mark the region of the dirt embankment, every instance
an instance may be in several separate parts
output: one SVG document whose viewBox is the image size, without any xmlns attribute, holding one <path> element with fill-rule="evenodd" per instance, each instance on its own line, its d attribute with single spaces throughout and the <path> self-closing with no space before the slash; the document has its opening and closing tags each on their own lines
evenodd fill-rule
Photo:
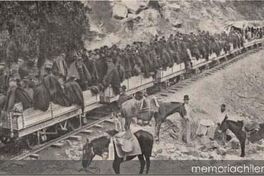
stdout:
<svg viewBox="0 0 264 176">
<path fill-rule="evenodd" d="M 264 51 L 262 50 L 252 54 L 246 54 L 243 59 L 219 71 L 214 74 L 197 81 L 179 91 L 168 99 L 166 98 L 167 101 L 182 101 L 183 95 L 188 94 L 191 100 L 191 105 L 193 108 L 193 116 L 196 120 L 207 119 L 214 121 L 216 121 L 218 112 L 220 111 L 220 106 L 223 102 L 227 105 L 228 115 L 231 120 L 247 120 L 251 117 L 260 123 L 263 123 L 263 112 L 264 106 L 263 102 L 264 96 L 263 92 L 264 72 L 263 56 Z M 210 141 L 207 137 L 201 138 L 197 137 L 194 141 L 194 147 L 186 147 L 186 145 L 180 144 L 177 142 L 180 136 L 171 136 L 173 128 L 177 135 L 179 133 L 179 129 L 174 127 L 169 130 L 170 123 L 167 122 L 163 125 L 161 135 L 162 147 L 157 149 L 157 158 L 160 159 L 235 159 L 240 159 L 240 148 L 238 143 L 234 142 L 231 146 L 224 148 Z M 264 147 L 263 143 L 260 140 L 258 143 L 246 145 L 246 159 L 254 159 L 258 160 L 263 159 L 262 151 Z M 176 114 L 169 117 L 169 120 L 177 124 L 177 121 L 181 118 Z M 216 147 L 218 149 L 212 149 Z"/>
</svg>

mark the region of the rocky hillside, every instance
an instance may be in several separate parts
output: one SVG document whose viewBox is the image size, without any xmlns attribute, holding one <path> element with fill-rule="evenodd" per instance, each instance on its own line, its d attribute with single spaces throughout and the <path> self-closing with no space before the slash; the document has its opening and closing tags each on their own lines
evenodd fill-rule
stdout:
<svg viewBox="0 0 264 176">
<path fill-rule="evenodd" d="M 114 43 L 121 45 L 132 42 L 136 40 L 145 41 L 150 39 L 155 34 L 167 35 L 176 31 L 185 32 L 196 32 L 198 29 L 203 30 L 208 30 L 212 32 L 219 32 L 224 30 L 228 22 L 240 20 L 262 20 L 264 17 L 264 1 L 256 1 L 252 0 L 244 1 L 222 0 L 161 0 L 157 1 L 141 0 L 116 0 L 112 1 L 94 1 L 84 2 L 91 10 L 89 15 L 91 24 L 91 29 L 94 35 L 86 38 L 86 47 L 91 49 L 105 45 L 111 45 Z"/>
</svg>

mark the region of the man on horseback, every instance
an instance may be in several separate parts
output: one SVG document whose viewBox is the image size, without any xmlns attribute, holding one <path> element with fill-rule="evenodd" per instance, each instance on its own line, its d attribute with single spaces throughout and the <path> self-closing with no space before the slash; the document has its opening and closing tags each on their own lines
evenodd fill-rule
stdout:
<svg viewBox="0 0 264 176">
<path fill-rule="evenodd" d="M 141 101 L 143 97 L 143 93 L 141 92 L 137 92 L 136 91 L 135 98 L 122 103 L 121 108 L 121 113 L 122 119 L 125 119 L 124 130 L 123 132 L 123 130 L 114 136 L 114 142 L 118 150 L 122 151 L 124 156 L 123 157 L 125 161 L 126 159 L 126 157 L 130 155 L 128 154 L 135 153 L 141 153 L 141 150 L 139 144 L 134 135 L 134 132 L 131 131 L 130 126 L 134 117 L 137 117 L 140 104 L 140 99 Z"/>
<path fill-rule="evenodd" d="M 226 145 L 227 143 L 228 141 L 228 143 L 232 141 L 232 140 L 236 138 L 234 134 L 230 130 L 226 130 L 226 133 L 224 134 L 219 132 L 219 128 L 221 124 L 226 117 L 228 117 L 226 110 L 226 105 L 224 104 L 222 104 L 220 108 L 220 112 L 218 116 L 217 115 L 217 120 L 215 129 L 213 135 L 212 133 L 210 134 L 209 132 L 209 136 L 211 140 L 217 140 L 222 143 Z"/>
</svg>

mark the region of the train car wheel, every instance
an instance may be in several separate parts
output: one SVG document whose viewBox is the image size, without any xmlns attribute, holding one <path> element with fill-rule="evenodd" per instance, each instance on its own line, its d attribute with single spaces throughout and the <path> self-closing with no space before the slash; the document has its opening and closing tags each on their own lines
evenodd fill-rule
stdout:
<svg viewBox="0 0 264 176">
<path fill-rule="evenodd" d="M 37 135 L 33 134 L 29 134 L 31 135 L 28 135 L 24 137 L 24 141 L 27 148 L 28 147 L 30 149 L 31 149 L 37 144 L 38 138 L 37 140 Z"/>
<path fill-rule="evenodd" d="M 13 141 L 10 137 L 2 136 L 1 135 L 0 139 L 3 144 L 9 144 L 13 142 Z"/>
<path fill-rule="evenodd" d="M 80 122 L 78 118 L 74 118 L 69 120 L 68 119 L 67 128 L 69 131 L 73 131 L 79 128 L 80 126 Z"/>
</svg>

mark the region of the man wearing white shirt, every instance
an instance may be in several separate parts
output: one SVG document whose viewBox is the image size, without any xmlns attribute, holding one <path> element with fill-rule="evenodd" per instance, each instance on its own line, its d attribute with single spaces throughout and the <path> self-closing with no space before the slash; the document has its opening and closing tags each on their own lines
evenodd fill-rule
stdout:
<svg viewBox="0 0 264 176">
<path fill-rule="evenodd" d="M 227 115 L 226 109 L 226 105 L 224 104 L 221 105 L 220 113 L 217 117 L 217 125 L 215 129 L 215 132 L 213 134 L 209 135 L 210 139 L 214 140 L 212 139 L 220 140 L 220 142 L 226 143 L 228 139 L 229 143 L 231 140 L 236 138 L 234 134 L 228 129 L 227 130 L 225 133 L 226 134 L 219 133 L 219 127 Z"/>
</svg>

